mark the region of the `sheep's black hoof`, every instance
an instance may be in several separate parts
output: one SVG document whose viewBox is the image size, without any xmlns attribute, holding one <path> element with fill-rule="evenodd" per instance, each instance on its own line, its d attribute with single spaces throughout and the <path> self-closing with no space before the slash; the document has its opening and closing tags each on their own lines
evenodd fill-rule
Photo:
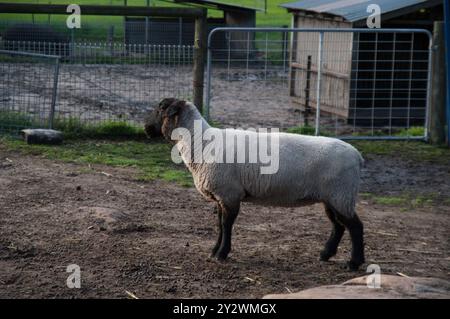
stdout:
<svg viewBox="0 0 450 319">
<path fill-rule="evenodd" d="M 327 261 L 332 257 L 336 255 L 336 252 L 334 252 L 334 253 L 327 250 L 323 250 L 322 252 L 321 250 L 320 257 L 320 261 Z"/>
<path fill-rule="evenodd" d="M 225 257 L 223 257 L 217 256 L 216 259 L 218 262 L 222 263 L 226 262 L 227 258 Z"/>
<path fill-rule="evenodd" d="M 347 262 L 347 268 L 351 271 L 357 271 L 359 268 L 364 262 L 365 261 L 359 261 L 349 260 L 351 261 Z"/>
<path fill-rule="evenodd" d="M 211 251 L 210 257 L 213 258 L 215 258 L 217 254 L 218 249 L 217 247 L 213 247 L 213 249 Z"/>
<path fill-rule="evenodd" d="M 221 251 L 220 250 L 213 256 L 219 261 L 225 261 L 227 259 L 228 253 L 229 252 Z"/>
</svg>

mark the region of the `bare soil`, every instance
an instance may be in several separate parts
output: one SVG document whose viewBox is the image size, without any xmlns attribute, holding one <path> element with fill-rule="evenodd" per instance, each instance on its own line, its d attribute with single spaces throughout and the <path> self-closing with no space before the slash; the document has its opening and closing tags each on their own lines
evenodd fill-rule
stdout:
<svg viewBox="0 0 450 319">
<path fill-rule="evenodd" d="M 0 298 L 107 298 L 128 298 L 126 290 L 141 298 L 233 298 L 259 298 L 268 293 L 283 293 L 328 284 L 336 284 L 365 273 L 365 266 L 357 273 L 346 270 L 344 266 L 349 256 L 350 243 L 346 233 L 337 256 L 331 262 L 320 262 L 318 255 L 330 233 L 330 225 L 321 205 L 298 208 L 274 208 L 244 204 L 234 229 L 233 248 L 228 261 L 221 263 L 208 259 L 209 253 L 216 237 L 215 222 L 211 204 L 205 202 L 195 190 L 160 181 L 140 182 L 136 180 L 137 172 L 131 169 L 69 164 L 9 151 L 0 145 Z M 369 200 L 360 200 L 356 208 L 365 224 L 367 264 L 378 263 L 383 274 L 403 273 L 407 275 L 450 279 L 449 205 L 450 189 L 450 166 L 427 163 L 412 163 L 392 157 L 371 156 L 364 171 L 362 192 L 398 194 L 408 191 L 417 194 L 436 192 L 438 200 L 432 205 L 407 209 L 375 205 Z M 66 266 L 77 263 L 81 268 L 81 289 L 68 289 Z"/>
</svg>

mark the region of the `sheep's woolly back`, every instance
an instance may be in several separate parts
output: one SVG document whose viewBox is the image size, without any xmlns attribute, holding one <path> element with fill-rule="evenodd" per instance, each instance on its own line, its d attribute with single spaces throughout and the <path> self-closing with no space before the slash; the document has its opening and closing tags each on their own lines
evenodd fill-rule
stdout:
<svg viewBox="0 0 450 319">
<path fill-rule="evenodd" d="M 353 146 L 338 139 L 323 137 L 317 137 L 284 133 L 258 133 L 252 132 L 251 134 L 278 134 L 279 144 L 279 170 L 274 174 L 262 175 L 260 169 L 263 164 L 259 163 L 250 164 L 226 163 L 197 164 L 185 163 L 192 173 L 196 187 L 205 197 L 231 205 L 239 201 L 250 201 L 267 205 L 284 206 L 299 206 L 316 202 L 323 202 L 331 206 L 341 214 L 347 217 L 353 217 L 360 180 L 360 172 L 364 161 L 361 155 Z M 193 119 L 202 119 L 196 108 L 188 102 L 189 109 L 180 116 L 179 126 L 191 130 Z M 188 146 L 181 140 L 177 145 L 181 153 L 185 152 Z M 212 129 L 223 134 L 224 130 L 212 128 L 204 121 L 204 129 Z M 237 131 L 236 134 L 250 134 L 247 131 Z"/>
</svg>

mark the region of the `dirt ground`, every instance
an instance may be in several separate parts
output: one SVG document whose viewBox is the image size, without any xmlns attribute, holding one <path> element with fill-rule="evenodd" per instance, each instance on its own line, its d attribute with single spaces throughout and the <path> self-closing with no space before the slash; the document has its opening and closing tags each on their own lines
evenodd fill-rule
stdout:
<svg viewBox="0 0 450 319">
<path fill-rule="evenodd" d="M 357 273 L 346 271 L 344 265 L 349 256 L 350 242 L 346 232 L 337 256 L 330 262 L 320 262 L 318 256 L 330 232 L 330 225 L 320 205 L 298 208 L 273 208 L 244 204 L 234 230 L 233 249 L 227 262 L 221 263 L 207 259 L 216 236 L 215 221 L 211 204 L 205 202 L 195 190 L 160 181 L 139 182 L 133 169 L 68 164 L 8 151 L 0 143 L 0 298 L 80 298 L 101 297 L 128 298 L 126 290 L 141 298 L 240 298 L 259 298 L 268 293 L 283 293 L 326 284 L 336 284 L 365 273 L 365 266 Z M 412 276 L 429 276 L 450 279 L 450 210 L 448 200 L 450 196 L 450 166 L 408 162 L 395 157 L 371 156 L 363 173 L 362 191 L 377 194 L 398 194 L 408 191 L 414 194 L 425 194 L 432 189 L 438 199 L 433 205 L 407 209 L 377 205 L 369 200 L 360 199 L 357 209 L 365 225 L 367 264 L 375 263 L 380 265 L 383 274 L 401 273 Z M 77 263 L 81 268 L 81 289 L 68 289 L 66 266 Z"/>
</svg>

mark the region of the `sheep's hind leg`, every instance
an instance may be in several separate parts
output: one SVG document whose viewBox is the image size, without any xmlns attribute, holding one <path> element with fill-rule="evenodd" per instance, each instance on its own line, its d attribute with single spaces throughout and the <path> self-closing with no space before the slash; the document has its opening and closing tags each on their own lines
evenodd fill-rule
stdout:
<svg viewBox="0 0 450 319">
<path fill-rule="evenodd" d="M 325 204 L 325 210 L 328 217 L 332 223 L 333 228 L 329 238 L 326 243 L 324 248 L 320 254 L 320 260 L 327 261 L 337 253 L 338 246 L 341 240 L 345 230 L 344 226 L 338 222 L 335 211 L 331 206 Z"/>
<path fill-rule="evenodd" d="M 235 220 L 239 212 L 240 202 L 236 204 L 230 205 L 222 204 L 222 218 L 221 222 L 222 228 L 222 235 L 221 242 L 220 246 L 215 255 L 218 260 L 225 260 L 227 257 L 231 249 L 231 244 L 232 228 Z"/>
<path fill-rule="evenodd" d="M 349 231 L 352 243 L 352 247 L 351 258 L 347 265 L 350 270 L 358 270 L 359 266 L 365 262 L 364 251 L 363 232 L 363 225 L 358 216 L 354 213 L 353 217 L 345 217 L 341 215 L 337 214 L 338 221 L 342 223 Z"/>
<path fill-rule="evenodd" d="M 213 248 L 212 250 L 211 257 L 214 257 L 218 250 L 221 244 L 222 240 L 222 235 L 223 231 L 222 224 L 222 210 L 220 204 L 217 204 L 216 208 L 215 209 L 215 213 L 217 214 L 218 222 L 217 224 L 218 228 L 218 237 L 216 243 Z"/>
</svg>

